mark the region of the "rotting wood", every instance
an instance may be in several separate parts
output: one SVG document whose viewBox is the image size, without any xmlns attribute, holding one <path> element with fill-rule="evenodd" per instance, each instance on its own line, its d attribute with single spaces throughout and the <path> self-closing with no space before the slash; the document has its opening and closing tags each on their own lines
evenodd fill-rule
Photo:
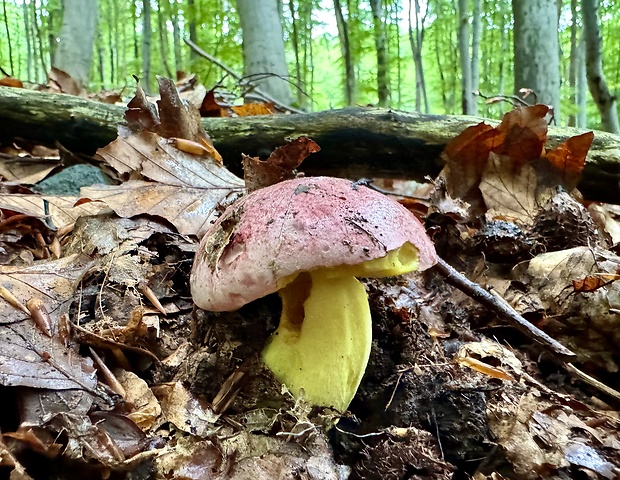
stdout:
<svg viewBox="0 0 620 480">
<path fill-rule="evenodd" d="M 321 146 L 322 151 L 309 157 L 301 169 L 309 175 L 328 175 L 355 178 L 378 177 L 420 180 L 426 176 L 435 176 L 441 168 L 439 156 L 446 144 L 467 127 L 483 121 L 494 124 L 498 121 L 474 117 L 427 115 L 367 107 L 355 107 L 343 109 L 296 115 L 278 115 L 251 117 L 203 119 L 203 123 L 229 168 L 236 174 L 241 175 L 241 154 L 265 157 L 276 147 L 285 143 L 287 138 L 308 135 Z M 116 138 L 116 126 L 123 121 L 124 107 L 99 103 L 77 97 L 4 87 L 0 87 L 0 142 L 18 137 L 53 145 L 56 141 L 73 151 L 89 154 Z M 597 131 L 579 187 L 587 199 L 616 203 L 620 197 L 620 136 Z M 550 127 L 548 146 L 552 147 L 572 136 L 587 131 L 565 127 Z"/>
</svg>

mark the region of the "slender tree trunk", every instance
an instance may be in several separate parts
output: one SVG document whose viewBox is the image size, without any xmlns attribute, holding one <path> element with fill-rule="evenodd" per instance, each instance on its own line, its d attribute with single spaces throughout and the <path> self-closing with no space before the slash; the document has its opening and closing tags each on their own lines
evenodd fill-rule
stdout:
<svg viewBox="0 0 620 480">
<path fill-rule="evenodd" d="M 190 40 L 195 44 L 198 44 L 196 22 L 196 11 L 195 0 L 187 0 L 188 7 L 189 23 L 188 22 L 189 36 Z M 196 54 L 193 50 L 190 50 L 190 62 L 192 69 L 194 63 L 198 58 Z"/>
<path fill-rule="evenodd" d="M 22 4 L 23 15 L 24 19 L 24 31 L 26 43 L 27 61 L 27 79 L 30 81 L 34 81 L 33 74 L 33 63 L 32 40 L 31 29 L 30 25 L 29 16 L 29 9 L 25 0 Z"/>
<path fill-rule="evenodd" d="M 428 98 L 426 94 L 426 83 L 424 79 L 424 66 L 422 60 L 422 43 L 424 39 L 424 18 L 420 19 L 420 2 L 416 0 L 412 6 L 411 0 L 409 0 L 409 29 L 409 43 L 413 57 L 413 63 L 415 67 L 415 101 L 416 111 L 422 112 L 422 102 L 424 102 L 424 113 L 428 113 Z M 415 30 L 413 26 L 412 13 L 415 17 Z M 440 75 L 443 83 L 443 74 L 440 70 Z"/>
<path fill-rule="evenodd" d="M 183 70 L 182 56 L 181 51 L 181 38 L 179 22 L 178 17 L 178 6 L 175 0 L 168 0 L 171 13 L 171 19 L 173 30 L 173 45 L 174 49 L 175 69 L 177 73 Z"/>
<path fill-rule="evenodd" d="M 382 0 L 370 0 L 373 17 L 374 31 L 374 36 L 377 58 L 377 76 L 378 106 L 387 107 L 389 103 L 390 92 L 389 79 L 389 65 L 386 46 L 387 40 L 385 26 L 383 19 L 383 5 Z"/>
<path fill-rule="evenodd" d="M 33 19 L 36 32 L 37 43 L 39 52 L 39 58 L 41 66 L 42 74 L 42 78 L 45 78 L 49 69 L 48 68 L 45 56 L 45 50 L 43 46 L 43 34 L 42 34 L 40 21 L 37 9 L 37 5 L 36 2 L 33 2 Z M 51 64 L 51 58 L 50 61 Z"/>
<path fill-rule="evenodd" d="M 87 86 L 92 59 L 98 12 L 97 0 L 63 0 L 63 20 L 60 35 L 60 39 L 54 60 L 54 66 L 68 73 L 80 87 Z"/>
<path fill-rule="evenodd" d="M 109 52 L 110 74 L 109 80 L 111 85 L 115 85 L 116 76 L 115 63 L 114 59 L 117 54 L 117 42 L 116 44 L 117 37 L 114 33 L 113 26 L 116 26 L 112 16 L 112 6 L 110 2 L 106 2 L 106 17 L 108 22 L 107 35 L 108 44 Z M 104 80 L 102 75 L 102 88 L 104 84 Z M 102 46 L 99 48 L 103 48 Z"/>
<path fill-rule="evenodd" d="M 587 128 L 587 95 L 588 85 L 586 69 L 585 52 L 585 42 L 584 37 L 582 34 L 578 42 L 577 56 L 578 57 L 577 64 L 577 72 L 576 76 L 577 84 L 576 86 L 577 94 L 576 100 L 577 110 L 576 126 L 582 128 Z"/>
<path fill-rule="evenodd" d="M 581 0 L 584 28 L 586 70 L 589 89 L 601 116 L 602 129 L 616 134 L 620 133 L 620 126 L 618 120 L 616 97 L 612 95 L 607 84 L 603 73 L 602 62 L 602 39 L 600 35 L 599 23 L 597 11 L 599 6 L 597 0 Z"/>
<path fill-rule="evenodd" d="M 395 27 L 396 31 L 395 39 L 396 47 L 397 77 L 397 108 L 401 108 L 402 104 L 402 65 L 401 54 L 400 31 L 399 2 L 395 2 L 392 4 L 393 18 L 392 23 Z"/>
<path fill-rule="evenodd" d="M 161 55 L 163 66 L 168 78 L 175 78 L 170 68 L 168 60 L 168 31 L 166 27 L 166 22 L 164 18 L 162 2 L 168 2 L 168 0 L 158 0 L 157 19 L 159 34 L 160 55 Z"/>
<path fill-rule="evenodd" d="M 355 101 L 355 76 L 354 72 L 351 47 L 349 37 L 349 31 L 347 21 L 344 17 L 340 0 L 334 0 L 334 5 L 342 56 L 344 60 L 345 74 L 345 101 L 347 106 L 353 105 Z M 348 12 L 349 18 L 350 16 L 350 12 Z"/>
<path fill-rule="evenodd" d="M 262 77 L 252 82 L 282 103 L 291 104 L 291 90 L 288 81 L 288 74 L 282 30 L 276 0 L 237 0 L 237 4 L 243 35 L 244 70 L 246 75 Z"/>
<path fill-rule="evenodd" d="M 556 122 L 560 121 L 560 74 L 557 7 L 554 0 L 516 0 L 512 3 L 514 19 L 514 51 L 515 89 L 517 93 L 522 88 L 532 89 L 536 94 L 537 102 L 553 106 Z"/>
<path fill-rule="evenodd" d="M 143 8 L 142 13 L 143 26 L 142 39 L 142 77 L 141 81 L 145 92 L 150 93 L 151 69 L 151 37 L 152 33 L 151 28 L 151 11 L 150 0 L 143 0 L 142 3 Z"/>
<path fill-rule="evenodd" d="M 471 109 L 473 115 L 478 115 L 478 108 L 477 93 L 479 89 L 480 77 L 479 69 L 480 57 L 480 49 L 482 30 L 482 0 L 474 0 L 472 24 L 472 37 L 471 60 L 471 82 L 472 94 L 472 102 Z"/>
<path fill-rule="evenodd" d="M 469 15 L 468 0 L 458 0 L 459 19 L 458 40 L 461 71 L 461 89 L 462 113 L 466 115 L 474 115 L 472 88 L 472 77 L 470 52 L 469 43 Z"/>
<path fill-rule="evenodd" d="M 571 0 L 571 26 L 569 72 L 569 86 L 571 91 L 570 98 L 570 105 L 577 108 L 577 78 L 579 66 L 578 63 L 579 59 L 578 58 L 578 12 L 577 8 L 579 0 Z M 568 126 L 577 126 L 577 111 L 570 113 L 568 119 Z"/>
<path fill-rule="evenodd" d="M 296 93 L 297 105 L 303 109 L 305 106 L 305 100 L 304 91 L 305 89 L 304 80 L 302 76 L 302 72 L 300 56 L 300 46 L 299 25 L 298 27 L 299 20 L 295 8 L 295 4 L 292 0 L 288 2 L 291 16 L 292 28 L 292 37 L 295 60 L 295 64 L 296 82 L 299 87 L 302 87 L 296 89 Z"/>
<path fill-rule="evenodd" d="M 13 62 L 12 44 L 11 41 L 9 25 L 7 10 L 6 5 L 6 0 L 3 0 L 3 8 L 4 20 L 8 50 L 10 70 L 10 74 L 14 76 L 15 74 Z"/>
<path fill-rule="evenodd" d="M 99 77 L 100 84 L 102 88 L 105 88 L 105 64 L 104 66 L 105 60 L 104 43 L 101 31 L 97 32 L 97 62 Z"/>
</svg>

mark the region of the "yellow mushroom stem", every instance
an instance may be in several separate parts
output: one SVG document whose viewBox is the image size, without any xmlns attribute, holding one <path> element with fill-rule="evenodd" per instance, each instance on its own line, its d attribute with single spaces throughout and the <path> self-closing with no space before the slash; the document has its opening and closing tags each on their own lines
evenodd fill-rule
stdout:
<svg viewBox="0 0 620 480">
<path fill-rule="evenodd" d="M 418 269 L 418 250 L 410 243 L 406 243 L 399 248 L 389 252 L 386 256 L 356 265 L 345 265 L 304 272 L 283 281 L 279 293 L 282 300 L 283 308 L 279 326 L 269 339 L 262 353 L 263 361 L 272 371 L 277 380 L 285 384 L 295 397 L 303 396 L 310 403 L 327 406 L 343 411 L 347 409 L 359 386 L 368 362 L 372 339 L 372 321 L 365 288 L 355 277 L 382 277 L 399 275 Z"/>
</svg>

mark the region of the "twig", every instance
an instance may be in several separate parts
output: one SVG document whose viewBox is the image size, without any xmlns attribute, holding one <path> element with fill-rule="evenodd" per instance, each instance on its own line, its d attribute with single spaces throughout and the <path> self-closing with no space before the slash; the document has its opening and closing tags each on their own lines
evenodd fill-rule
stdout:
<svg viewBox="0 0 620 480">
<path fill-rule="evenodd" d="M 183 38 L 186 44 L 199 55 L 205 58 L 219 67 L 240 83 L 243 79 L 243 78 L 226 65 L 216 58 L 206 52 L 189 39 Z M 272 103 L 279 108 L 294 113 L 304 113 L 302 110 L 296 109 L 292 106 L 283 104 L 256 86 L 254 86 L 253 89 L 254 93 L 259 96 L 264 100 Z"/>
<path fill-rule="evenodd" d="M 434 268 L 437 271 L 443 276 L 447 283 L 457 288 L 469 296 L 494 312 L 509 323 L 551 350 L 555 354 L 567 360 L 576 358 L 576 354 L 525 319 L 508 304 L 499 300 L 479 285 L 471 281 L 444 261 L 440 257 Z"/>
<path fill-rule="evenodd" d="M 567 371 L 584 382 L 599 390 L 616 399 L 616 400 L 620 400 L 620 392 L 608 386 L 574 366 L 572 363 L 565 363 L 564 365 Z"/>
</svg>

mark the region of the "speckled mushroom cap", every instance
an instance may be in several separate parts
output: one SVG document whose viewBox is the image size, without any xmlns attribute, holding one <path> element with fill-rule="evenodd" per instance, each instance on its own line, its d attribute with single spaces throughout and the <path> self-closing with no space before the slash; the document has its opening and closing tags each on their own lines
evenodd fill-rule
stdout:
<svg viewBox="0 0 620 480">
<path fill-rule="evenodd" d="M 213 311 L 228 311 L 235 310 L 256 299 L 277 291 L 279 281 L 298 272 L 342 265 L 354 265 L 383 256 L 410 241 L 419 251 L 419 271 L 436 264 L 435 250 L 422 225 L 406 208 L 382 194 L 348 180 L 328 177 L 306 177 L 286 181 L 253 192 L 232 204 L 206 233 L 201 242 L 194 261 L 190 282 L 193 301 L 202 309 Z"/>
</svg>

